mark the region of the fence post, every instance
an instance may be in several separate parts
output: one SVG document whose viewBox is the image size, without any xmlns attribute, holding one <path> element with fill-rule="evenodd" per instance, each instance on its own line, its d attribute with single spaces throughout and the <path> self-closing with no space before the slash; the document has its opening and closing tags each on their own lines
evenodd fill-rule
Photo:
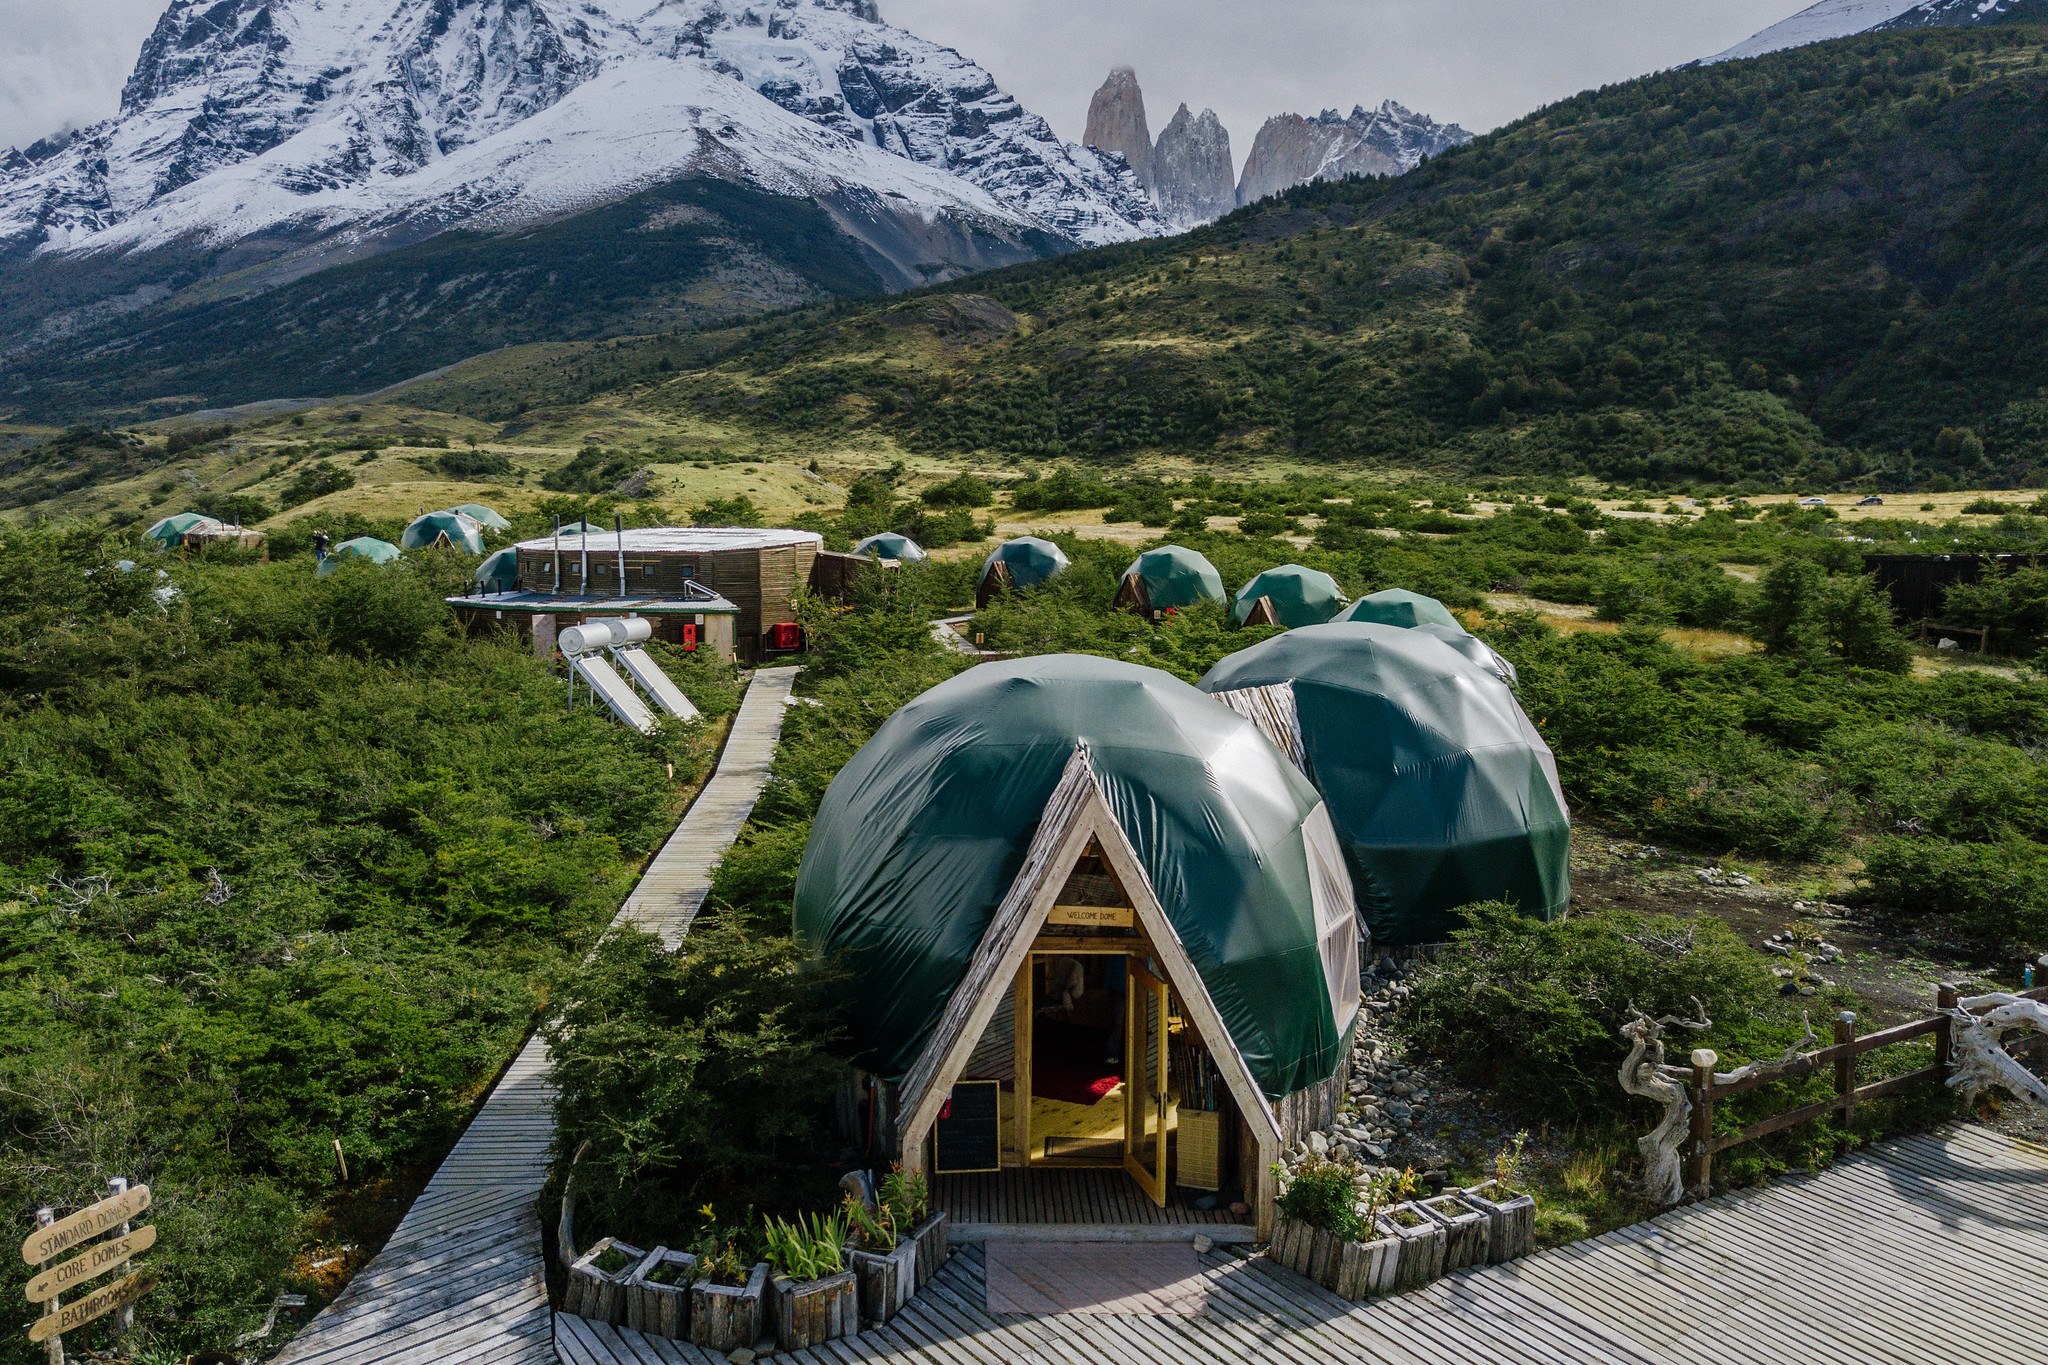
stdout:
<svg viewBox="0 0 2048 1365">
<path fill-rule="evenodd" d="M 47 1365 L 65 1365 L 66 1357 L 61 1332 L 50 1336 L 44 1344 Z M 53 1315 L 59 1312 L 62 1302 L 62 1295 L 54 1294 L 40 1306 L 44 1315 Z M 47 1227 L 56 1221 L 53 1209 L 45 1207 L 37 1210 L 38 1227 Z"/>
<path fill-rule="evenodd" d="M 1947 1012 L 1957 1007 L 1959 996 L 1955 983 L 1944 982 L 1939 985 L 1937 996 L 1937 1007 L 1939 1014 L 1935 1035 L 1935 1065 L 1940 1073 L 1939 1079 L 1945 1083 L 1951 1070 L 1953 1021 Z"/>
<path fill-rule="evenodd" d="M 1691 1160 L 1687 1180 L 1687 1194 L 1704 1199 L 1710 1192 L 1712 1158 L 1710 1147 L 1713 1129 L 1714 1073 L 1719 1059 L 1713 1050 L 1701 1048 L 1691 1054 L 1692 1067 Z"/>
<path fill-rule="evenodd" d="M 1835 1080 L 1838 1095 L 1843 1099 L 1842 1115 L 1845 1128 L 1853 1121 L 1857 1062 L 1854 1054 L 1838 1056 L 1835 1061 Z M 1834 1025 L 1835 1044 L 1842 1045 L 1852 1043 L 1855 1039 L 1856 1014 L 1843 1010 L 1837 1016 Z"/>
</svg>

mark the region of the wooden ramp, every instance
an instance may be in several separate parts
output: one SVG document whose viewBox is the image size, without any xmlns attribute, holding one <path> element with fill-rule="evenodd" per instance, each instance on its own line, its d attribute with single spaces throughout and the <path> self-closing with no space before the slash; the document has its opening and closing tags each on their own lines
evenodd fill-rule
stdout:
<svg viewBox="0 0 2048 1365">
<path fill-rule="evenodd" d="M 1214 1365 L 1218 1362 L 1277 1362 L 1286 1365 L 1766 1365 L 1954 1365 L 2043 1359 L 2041 1304 L 2048 1303 L 2048 1154 L 1979 1129 L 1965 1127 L 1887 1143 L 1816 1175 L 1717 1198 L 1623 1230 L 1503 1266 L 1462 1272 L 1417 1293 L 1351 1306 L 1262 1258 L 1240 1259 L 1220 1248 L 1200 1257 L 1209 1305 L 1201 1318 L 1162 1314 L 991 1314 L 986 1311 L 983 1248 L 963 1247 L 901 1317 L 855 1338 L 774 1359 L 802 1365 Z M 555 1341 L 564 1365 L 714 1365 L 718 1356 L 561 1316 Z"/>
<path fill-rule="evenodd" d="M 536 1036 L 525 1045 L 385 1246 L 276 1358 L 278 1365 L 356 1365 L 360 1362 L 478 1362 L 547 1365 L 555 1359 L 543 1272 L 542 1236 L 535 1203 L 545 1181 L 553 1132 L 544 1043 Z M 672 947 L 686 933 L 709 888 L 711 868 L 745 823 L 768 775 L 796 668 L 757 671 L 728 737 L 718 768 L 614 920 L 659 933 Z"/>
</svg>

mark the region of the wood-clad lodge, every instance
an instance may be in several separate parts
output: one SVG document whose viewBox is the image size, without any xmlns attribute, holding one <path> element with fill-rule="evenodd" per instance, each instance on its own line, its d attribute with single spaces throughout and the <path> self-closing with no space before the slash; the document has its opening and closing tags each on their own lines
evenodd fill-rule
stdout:
<svg viewBox="0 0 2048 1365">
<path fill-rule="evenodd" d="M 576 536 L 542 537 L 517 544 L 517 592 L 572 598 L 685 598 L 692 583 L 708 588 L 737 608 L 733 651 L 741 662 L 754 662 L 772 647 L 770 633 L 776 625 L 796 621 L 793 602 L 797 588 L 807 585 L 823 541 L 816 533 L 792 530 L 739 528 L 648 528 Z"/>
</svg>

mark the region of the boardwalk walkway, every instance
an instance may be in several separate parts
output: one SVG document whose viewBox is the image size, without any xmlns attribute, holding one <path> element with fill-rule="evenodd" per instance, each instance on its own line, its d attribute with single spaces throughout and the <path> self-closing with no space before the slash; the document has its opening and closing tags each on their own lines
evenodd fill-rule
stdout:
<svg viewBox="0 0 2048 1365">
<path fill-rule="evenodd" d="M 304 1328 L 276 1359 L 278 1365 L 411 1365 L 416 1362 L 552 1365 L 550 1313 L 544 1285 L 541 1229 L 534 1205 L 545 1178 L 553 1131 L 544 1043 L 536 1036 L 526 1044 L 383 1249 L 357 1273 L 343 1293 Z M 744 825 L 765 782 L 797 668 L 758 670 L 744 699 L 716 771 L 614 920 L 656 932 L 673 946 L 686 933 L 709 888 L 709 870 Z"/>
<path fill-rule="evenodd" d="M 963 1247 L 905 1313 L 885 1327 L 821 1348 L 774 1357 L 793 1365 L 1216 1365 L 1272 1361 L 1279 1365 L 1764 1365 L 1954 1365 L 2043 1359 L 2041 1304 L 2048 1301 L 2048 1155 L 1981 1129 L 1964 1127 L 1884 1144 L 1810 1177 L 1719 1197 L 1616 1232 L 1512 1263 L 1453 1275 L 1422 1291 L 1365 1305 L 1350 1305 L 1260 1258 L 1245 1260 L 1220 1247 L 1202 1257 L 1210 1307 L 1206 1317 L 1083 1314 L 991 1315 L 984 1308 L 983 1249 Z M 718 1356 L 563 1316 L 556 1325 L 562 1365 L 714 1365 Z"/>
</svg>

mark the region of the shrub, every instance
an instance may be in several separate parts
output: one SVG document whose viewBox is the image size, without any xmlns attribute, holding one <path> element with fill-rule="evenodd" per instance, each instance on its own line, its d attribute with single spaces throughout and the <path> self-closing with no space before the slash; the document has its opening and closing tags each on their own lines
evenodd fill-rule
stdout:
<svg viewBox="0 0 2048 1365">
<path fill-rule="evenodd" d="M 1850 574 L 1829 575 L 1821 566 L 1805 558 L 1787 557 L 1775 564 L 1761 579 L 1757 604 L 1752 611 L 1752 629 L 1768 652 L 1813 657 L 1831 654 L 1849 664 L 1894 673 L 1906 672 L 1913 657 L 1911 645 L 1893 626 L 1889 600 L 1868 577 Z"/>
<path fill-rule="evenodd" d="M 2038 946 L 2048 942 L 2048 853 L 2037 844 L 2013 835 L 1993 843 L 1951 843 L 1930 839 L 1883 837 L 1874 842 L 1866 855 L 1864 875 L 1876 906 L 1909 919 L 1932 915 L 1948 920 L 1956 932 L 1988 949 L 2015 943 Z"/>
<path fill-rule="evenodd" d="M 436 463 L 441 472 L 455 478 L 510 475 L 514 470 L 510 459 L 500 453 L 488 450 L 451 450 L 437 457 Z"/>
<path fill-rule="evenodd" d="M 588 1140 L 592 1148 L 577 1167 L 577 1187 L 596 1225 L 635 1240 L 670 1236 L 709 1201 L 786 1209 L 830 1203 L 833 1175 L 809 1167 L 824 1136 L 829 1098 L 845 1069 L 832 1053 L 841 1038 L 831 1005 L 845 984 L 829 970 L 804 970 L 801 950 L 787 937 L 750 938 L 739 926 L 715 919 L 697 926 L 675 953 L 652 935 L 615 931 L 601 941 L 587 966 L 559 982 L 560 1011 L 545 1028 L 557 1086 L 557 1151 L 567 1154 Z"/>
<path fill-rule="evenodd" d="M 1363 1241 L 1371 1235 L 1371 1228 L 1358 1210 L 1358 1183 L 1365 1169 L 1354 1161 L 1311 1158 L 1296 1170 L 1277 1206 L 1284 1216 L 1334 1234 L 1346 1241 Z"/>
<path fill-rule="evenodd" d="M 925 490 L 921 497 L 926 506 L 937 508 L 961 507 L 977 508 L 989 505 L 994 500 L 992 490 L 986 481 L 972 473 L 962 473 L 954 478 Z"/>
<path fill-rule="evenodd" d="M 319 461 L 302 468 L 291 482 L 279 495 L 280 507 L 286 509 L 298 506 L 335 492 L 353 487 L 356 483 L 355 475 L 326 461 Z"/>
<path fill-rule="evenodd" d="M 1651 1014 L 1690 1013 L 1694 997 L 1723 1028 L 1749 1022 L 1774 999 L 1772 978 L 1760 958 L 1719 921 L 1708 917 L 1691 920 L 1608 911 L 1546 924 L 1522 916 L 1504 903 L 1487 903 L 1466 908 L 1467 927 L 1455 933 L 1453 949 L 1416 979 L 1415 1009 L 1398 1025 L 1414 1043 L 1447 1059 L 1463 1080 L 1490 1086 L 1504 1098 L 1561 1121 L 1620 1117 L 1632 1112 L 1616 1075 L 1628 1049 L 1617 1031 L 1636 1006 Z"/>
</svg>

